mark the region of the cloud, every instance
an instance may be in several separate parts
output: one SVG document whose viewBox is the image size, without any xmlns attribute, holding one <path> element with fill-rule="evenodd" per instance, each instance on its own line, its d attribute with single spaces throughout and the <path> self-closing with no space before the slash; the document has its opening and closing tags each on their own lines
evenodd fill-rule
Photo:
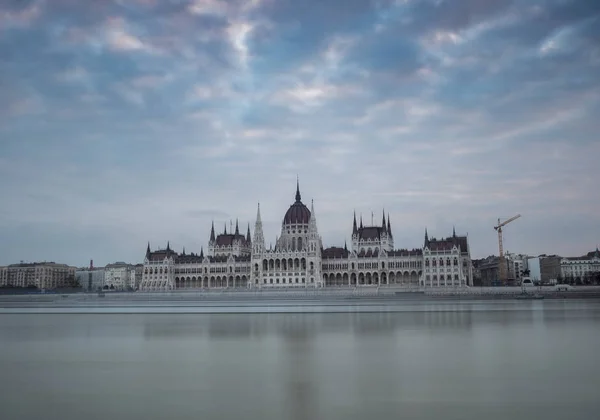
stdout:
<svg viewBox="0 0 600 420">
<path fill-rule="evenodd" d="M 14 8 L 9 7 L 3 10 L 0 10 L 0 31 L 4 29 L 24 29 L 31 26 L 41 15 L 41 6 L 35 2 L 21 2 Z M 24 5 L 24 7 L 17 7 Z"/>
<path fill-rule="evenodd" d="M 491 228 L 498 217 L 523 214 L 505 238 L 511 252 L 582 254 L 596 246 L 600 223 L 596 189 L 600 99 L 600 9 L 594 2 L 514 1 L 333 1 L 303 3 L 295 1 L 108 1 L 85 3 L 73 0 L 47 2 L 3 2 L 0 9 L 0 194 L 5 197 L 0 220 L 0 265 L 23 260 L 53 259 L 79 265 L 120 260 L 141 261 L 147 241 L 197 253 L 208 240 L 211 219 L 221 226 L 238 217 L 241 227 L 253 222 L 260 201 L 267 242 L 274 241 L 281 227 L 281 219 L 294 198 L 297 174 L 304 202 L 314 199 L 319 229 L 326 245 L 340 245 L 349 237 L 354 209 L 370 223 L 370 212 L 390 211 L 397 247 L 419 247 L 426 225 L 433 236 L 468 232 L 475 257 L 496 253 L 496 238 Z"/>
</svg>

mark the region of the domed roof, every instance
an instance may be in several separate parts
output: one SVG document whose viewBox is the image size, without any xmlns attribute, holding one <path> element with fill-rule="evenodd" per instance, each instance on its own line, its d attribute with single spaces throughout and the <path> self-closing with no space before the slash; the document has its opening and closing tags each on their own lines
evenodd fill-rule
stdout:
<svg viewBox="0 0 600 420">
<path fill-rule="evenodd" d="M 310 219 L 311 214 L 309 209 L 301 202 L 301 198 L 299 190 L 299 185 L 297 182 L 296 201 L 290 207 L 287 211 L 284 217 L 283 225 L 294 224 L 308 224 Z"/>
</svg>

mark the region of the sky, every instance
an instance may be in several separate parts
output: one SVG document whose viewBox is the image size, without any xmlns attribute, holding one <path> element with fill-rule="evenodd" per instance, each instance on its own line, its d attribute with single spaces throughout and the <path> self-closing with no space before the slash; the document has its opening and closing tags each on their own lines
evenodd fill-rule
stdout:
<svg viewBox="0 0 600 420">
<path fill-rule="evenodd" d="M 425 227 L 432 238 L 467 233 L 473 258 L 498 253 L 497 235 L 493 228 L 497 220 L 523 215 L 504 229 L 505 249 L 511 252 L 578 256 L 594 249 L 600 241 L 600 195 L 598 191 L 600 144 L 600 3 L 592 1 L 480 0 L 378 0 L 255 0 L 247 1 L 193 0 L 0 0 L 0 265 L 29 261 L 55 261 L 83 267 L 92 259 L 97 266 L 117 261 L 142 262 L 148 241 L 153 249 L 170 244 L 176 251 L 198 252 L 206 248 L 213 219 L 218 232 L 237 218 L 244 233 L 249 222 L 253 231 L 259 201 L 267 246 L 277 238 L 286 209 L 293 203 L 298 176 L 304 204 L 314 203 L 318 228 L 326 248 L 350 242 L 354 210 L 368 224 L 389 212 L 396 248 L 422 247 Z"/>
</svg>

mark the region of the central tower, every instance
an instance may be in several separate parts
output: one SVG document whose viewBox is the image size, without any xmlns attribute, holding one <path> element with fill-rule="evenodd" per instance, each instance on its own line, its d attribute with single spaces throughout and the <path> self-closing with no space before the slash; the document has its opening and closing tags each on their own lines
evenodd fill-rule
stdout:
<svg viewBox="0 0 600 420">
<path fill-rule="evenodd" d="M 257 222 L 253 244 L 252 265 L 252 279 L 251 284 L 256 287 L 322 287 L 321 268 L 321 239 L 318 234 L 314 206 L 311 202 L 311 210 L 302 202 L 298 180 L 297 182 L 295 199 L 285 214 L 282 223 L 280 236 L 276 239 L 274 248 L 265 249 L 262 234 L 262 223 L 260 219 L 260 213 L 257 214 Z M 258 231 L 260 238 L 256 237 Z"/>
</svg>

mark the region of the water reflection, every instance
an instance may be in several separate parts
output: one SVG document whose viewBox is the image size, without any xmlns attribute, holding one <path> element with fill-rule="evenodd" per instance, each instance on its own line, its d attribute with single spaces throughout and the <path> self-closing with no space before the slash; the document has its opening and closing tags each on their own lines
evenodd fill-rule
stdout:
<svg viewBox="0 0 600 420">
<path fill-rule="evenodd" d="M 479 419 L 532 418 L 555 419 L 596 418 L 600 370 L 594 362 L 600 342 L 598 328 L 599 306 L 539 305 L 531 304 L 479 306 L 475 305 L 437 305 L 433 311 L 406 310 L 402 312 L 295 314 L 230 314 L 60 315 L 5 315 L 0 317 L 0 406 L 15 419 L 45 419 L 48 412 L 63 420 L 122 418 L 131 420 L 157 418 L 197 419 L 202 418 L 286 419 L 443 418 Z M 23 404 L 22 395 L 35 395 L 35 404 Z"/>
<path fill-rule="evenodd" d="M 269 335 L 274 335 L 291 342 L 304 342 L 317 334 L 348 333 L 364 336 L 387 335 L 398 330 L 427 328 L 432 329 L 471 329 L 474 315 L 486 319 L 485 315 L 464 311 L 462 312 L 416 312 L 394 313 L 290 314 L 251 314 L 237 315 L 227 314 L 193 315 L 189 314 L 173 316 L 147 315 L 143 318 L 143 334 L 145 339 L 183 338 L 204 337 L 223 340 L 232 339 L 256 339 Z M 519 317 L 514 314 L 500 314 L 500 321 L 496 315 L 489 320 L 504 323 Z M 521 321 L 525 320 L 521 314 Z"/>
<path fill-rule="evenodd" d="M 280 325 L 279 330 L 282 334 L 284 344 L 280 356 L 279 369 L 283 377 L 281 381 L 284 386 L 285 401 L 284 405 L 287 419 L 310 419 L 317 418 L 318 391 L 316 383 L 310 379 L 315 376 L 314 369 L 313 338 L 319 325 L 319 316 L 305 317 L 298 315 L 291 315 L 276 322 L 277 317 L 271 317 L 271 324 Z"/>
</svg>

